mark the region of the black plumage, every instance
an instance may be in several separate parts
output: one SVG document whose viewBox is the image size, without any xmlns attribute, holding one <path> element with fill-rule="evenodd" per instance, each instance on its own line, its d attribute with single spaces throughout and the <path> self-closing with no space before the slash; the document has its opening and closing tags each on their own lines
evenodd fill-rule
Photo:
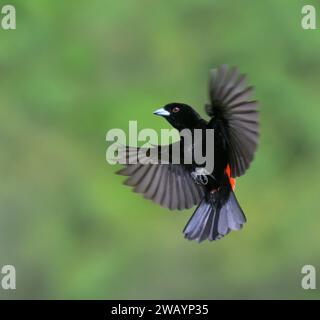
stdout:
<svg viewBox="0 0 320 320">
<path fill-rule="evenodd" d="M 229 69 L 228 66 L 224 65 L 216 69 L 211 70 L 209 82 L 209 102 L 205 107 L 206 113 L 211 117 L 209 121 L 204 120 L 188 105 L 181 103 L 171 103 L 158 110 L 156 114 L 163 116 L 172 126 L 181 132 L 185 129 L 189 129 L 193 132 L 199 128 L 203 133 L 200 140 L 194 141 L 189 147 L 182 134 L 180 141 L 176 142 L 180 147 L 179 155 L 182 160 L 180 164 L 175 164 L 173 151 L 175 143 L 164 147 L 157 146 L 147 149 L 128 147 L 123 147 L 120 152 L 127 165 L 117 173 L 129 177 L 125 183 L 133 188 L 135 192 L 142 193 L 144 197 L 172 210 L 179 210 L 188 209 L 195 205 L 199 205 L 184 229 L 184 234 L 187 239 L 201 241 L 206 240 L 217 240 L 232 231 L 241 229 L 246 220 L 233 191 L 231 180 L 244 174 L 252 162 L 258 142 L 259 130 L 257 102 L 250 99 L 254 89 L 246 85 L 246 77 L 239 74 L 236 68 Z M 214 129 L 214 141 L 206 152 L 210 157 L 210 149 L 214 158 L 214 168 L 212 172 L 202 172 L 203 167 L 193 161 L 189 164 L 184 164 L 184 160 L 187 156 L 186 152 L 193 152 L 199 144 L 206 145 L 205 129 Z M 139 158 L 139 163 L 131 164 L 133 159 Z M 164 158 L 169 160 L 162 162 L 157 161 Z"/>
</svg>

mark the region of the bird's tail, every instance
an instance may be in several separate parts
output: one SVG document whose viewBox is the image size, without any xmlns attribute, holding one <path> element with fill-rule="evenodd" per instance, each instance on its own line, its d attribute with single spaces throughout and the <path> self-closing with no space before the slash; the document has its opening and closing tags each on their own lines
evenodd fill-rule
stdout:
<svg viewBox="0 0 320 320">
<path fill-rule="evenodd" d="M 207 239 L 211 241 L 220 239 L 232 230 L 240 230 L 246 221 L 245 216 L 232 190 L 230 190 L 230 193 L 226 200 L 221 191 L 216 191 L 208 197 L 204 197 L 188 222 L 183 232 L 185 236 L 188 240 L 195 240 L 199 242 Z"/>
</svg>

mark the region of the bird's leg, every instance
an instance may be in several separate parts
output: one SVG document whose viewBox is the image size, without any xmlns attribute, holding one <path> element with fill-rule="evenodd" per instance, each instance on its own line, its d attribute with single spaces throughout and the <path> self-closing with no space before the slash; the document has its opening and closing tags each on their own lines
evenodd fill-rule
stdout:
<svg viewBox="0 0 320 320">
<path fill-rule="evenodd" d="M 209 181 L 209 177 L 212 177 L 210 178 L 214 179 L 213 175 L 208 173 L 208 171 L 204 168 L 196 168 L 195 171 L 191 172 L 191 175 L 194 180 L 196 184 L 203 185 L 207 185 Z"/>
</svg>

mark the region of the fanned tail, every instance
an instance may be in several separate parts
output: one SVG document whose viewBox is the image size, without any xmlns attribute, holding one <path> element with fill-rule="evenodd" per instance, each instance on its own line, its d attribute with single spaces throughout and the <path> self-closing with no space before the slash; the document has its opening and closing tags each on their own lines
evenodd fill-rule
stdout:
<svg viewBox="0 0 320 320">
<path fill-rule="evenodd" d="M 224 200 L 222 192 L 217 191 L 210 194 L 209 199 L 208 197 L 204 197 L 187 224 L 183 232 L 186 239 L 201 242 L 207 239 L 211 241 L 220 239 L 226 235 L 232 230 L 240 230 L 246 221 L 245 216 L 232 190 L 226 200 Z"/>
</svg>

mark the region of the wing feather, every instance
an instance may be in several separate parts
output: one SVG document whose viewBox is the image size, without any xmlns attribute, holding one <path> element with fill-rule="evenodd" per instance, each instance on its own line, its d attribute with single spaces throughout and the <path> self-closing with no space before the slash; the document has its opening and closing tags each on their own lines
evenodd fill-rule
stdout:
<svg viewBox="0 0 320 320">
<path fill-rule="evenodd" d="M 188 209 L 195 205 L 199 204 L 204 194 L 204 190 L 202 186 L 196 185 L 193 180 L 189 171 L 183 165 L 167 163 L 152 163 L 145 157 L 141 157 L 140 159 L 144 163 L 130 164 L 126 164 L 125 167 L 117 172 L 120 175 L 127 176 L 128 178 L 124 183 L 132 187 L 134 192 L 140 193 L 144 195 L 144 197 L 172 210 L 179 210 Z M 124 159 L 128 161 L 136 158 L 140 148 L 126 147 L 126 151 L 124 154 Z M 169 151 L 169 148 L 164 149 Z"/>
<path fill-rule="evenodd" d="M 230 68 L 226 65 L 222 65 L 217 69 L 210 70 L 209 87 L 209 93 L 210 103 L 206 105 L 206 112 L 211 117 L 219 117 L 223 119 L 227 129 L 228 135 L 227 139 L 229 148 L 229 159 L 231 171 L 231 177 L 235 178 L 244 174 L 249 167 L 254 157 L 258 142 L 259 136 L 259 122 L 258 105 L 257 101 L 250 100 L 254 92 L 253 86 L 247 86 L 247 79 L 245 75 L 239 74 L 237 68 Z"/>
</svg>

